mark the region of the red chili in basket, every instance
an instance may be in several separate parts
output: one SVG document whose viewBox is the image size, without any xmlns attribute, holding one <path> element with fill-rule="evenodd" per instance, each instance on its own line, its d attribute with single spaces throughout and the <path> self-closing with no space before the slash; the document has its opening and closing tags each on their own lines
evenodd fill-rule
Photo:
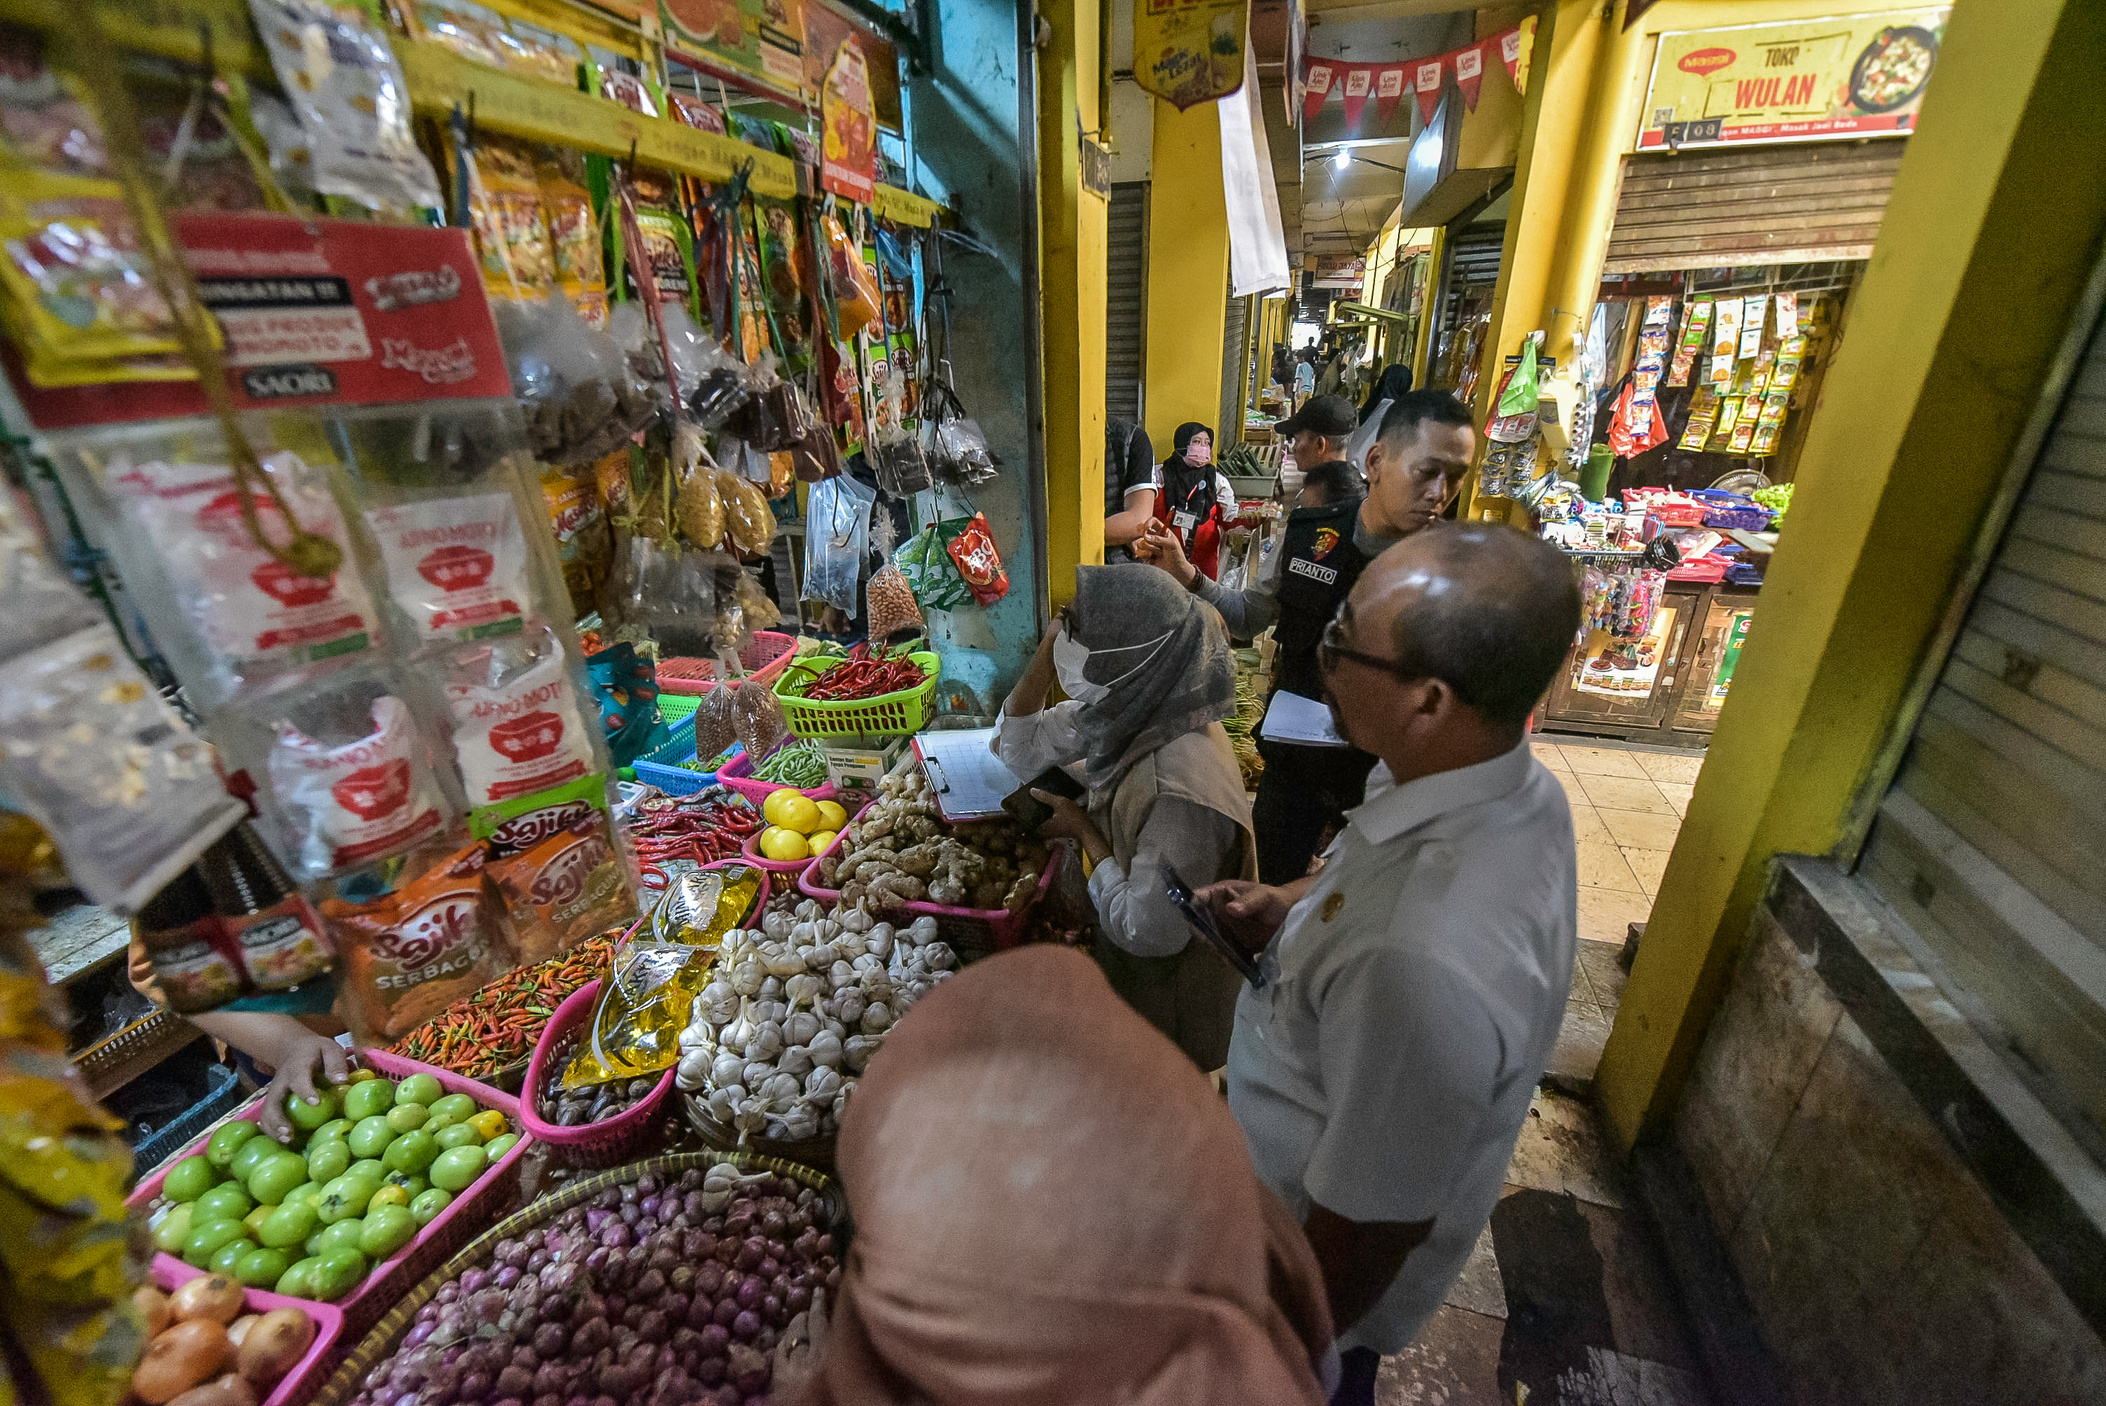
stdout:
<svg viewBox="0 0 2106 1406">
<path fill-rule="evenodd" d="M 669 859 L 690 859 L 705 863 L 740 857 L 744 839 L 761 828 L 761 816 L 740 796 L 722 787 L 696 794 L 639 805 L 629 818 L 626 826 L 639 860 L 647 866 Z"/>
<path fill-rule="evenodd" d="M 803 697 L 816 701 L 847 701 L 865 699 L 918 688 L 927 677 L 921 666 L 909 657 L 872 658 L 868 643 L 860 643 L 852 648 L 844 661 L 826 670 L 804 691 Z"/>
</svg>

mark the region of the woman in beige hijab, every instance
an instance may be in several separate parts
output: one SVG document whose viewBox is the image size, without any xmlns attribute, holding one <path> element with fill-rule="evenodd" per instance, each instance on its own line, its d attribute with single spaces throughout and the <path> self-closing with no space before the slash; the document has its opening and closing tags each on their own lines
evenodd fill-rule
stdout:
<svg viewBox="0 0 2106 1406">
<path fill-rule="evenodd" d="M 1332 1330 L 1315 1258 L 1285 1208 L 1254 1176 L 1242 1134 L 1204 1074 L 1114 995 L 1094 963 L 1072 950 L 1037 945 L 986 960 L 941 984 L 895 1029 L 863 1078 L 844 1118 L 838 1160 L 855 1227 L 844 1276 L 815 1366 L 806 1380 L 779 1384 L 776 1399 L 791 1406 L 869 1406 L 893 1402 L 953 1406 L 1219 1406 L 1322 1406 Z"/>
</svg>

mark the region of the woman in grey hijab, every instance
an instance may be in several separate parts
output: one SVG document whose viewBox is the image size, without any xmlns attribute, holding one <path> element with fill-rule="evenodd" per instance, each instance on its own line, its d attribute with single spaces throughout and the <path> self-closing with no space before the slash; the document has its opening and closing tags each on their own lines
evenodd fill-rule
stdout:
<svg viewBox="0 0 2106 1406">
<path fill-rule="evenodd" d="M 1239 977 L 1198 939 L 1163 891 L 1166 866 L 1192 887 L 1255 874 L 1255 845 L 1241 772 L 1221 722 L 1235 712 L 1234 670 L 1225 629 L 1213 610 L 1159 570 L 1131 563 L 1079 569 L 1076 597 L 1058 615 L 1003 708 L 995 750 L 1016 775 L 1029 780 L 1052 766 L 1064 767 L 1087 787 L 1081 804 L 1041 791 L 1035 794 L 1055 810 L 1042 833 L 1076 840 L 1094 865 L 1089 886 L 1101 928 L 1095 951 L 1116 991 L 1206 1071 L 1225 1064 Z M 1056 679 L 1070 701 L 1047 706 Z"/>
</svg>

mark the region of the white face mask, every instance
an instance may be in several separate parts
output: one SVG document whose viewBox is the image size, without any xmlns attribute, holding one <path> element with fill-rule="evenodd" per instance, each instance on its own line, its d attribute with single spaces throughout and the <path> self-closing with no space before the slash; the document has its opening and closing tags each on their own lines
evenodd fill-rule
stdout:
<svg viewBox="0 0 2106 1406">
<path fill-rule="evenodd" d="M 1072 699 L 1087 704 L 1104 698 L 1110 691 L 1108 686 L 1090 682 L 1084 678 L 1084 668 L 1091 652 L 1072 638 L 1063 630 L 1054 642 L 1052 654 L 1057 677 L 1063 691 Z"/>
</svg>

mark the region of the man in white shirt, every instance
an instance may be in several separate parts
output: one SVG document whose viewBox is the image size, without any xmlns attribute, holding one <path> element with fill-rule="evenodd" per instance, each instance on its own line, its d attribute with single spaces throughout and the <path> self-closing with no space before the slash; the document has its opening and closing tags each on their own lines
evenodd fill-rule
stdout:
<svg viewBox="0 0 2106 1406">
<path fill-rule="evenodd" d="M 1300 1219 L 1323 1268 L 1347 1372 L 1335 1402 L 1371 1402 L 1376 1359 L 1406 1347 L 1454 1282 L 1497 1201 L 1513 1147 L 1559 1030 L 1576 950 L 1576 857 L 1565 793 L 1528 750 L 1525 720 L 1560 666 L 1579 622 L 1580 602 L 1568 561 L 1551 545 L 1498 525 L 1436 526 L 1388 549 L 1365 570 L 1326 636 L 1320 656 L 1328 700 L 1343 735 L 1381 759 L 1319 873 L 1283 888 L 1228 881 L 1204 892 L 1225 927 L 1261 954 L 1266 986 L 1241 992 L 1227 1070 L 1230 1099 L 1260 1175 Z"/>
</svg>

